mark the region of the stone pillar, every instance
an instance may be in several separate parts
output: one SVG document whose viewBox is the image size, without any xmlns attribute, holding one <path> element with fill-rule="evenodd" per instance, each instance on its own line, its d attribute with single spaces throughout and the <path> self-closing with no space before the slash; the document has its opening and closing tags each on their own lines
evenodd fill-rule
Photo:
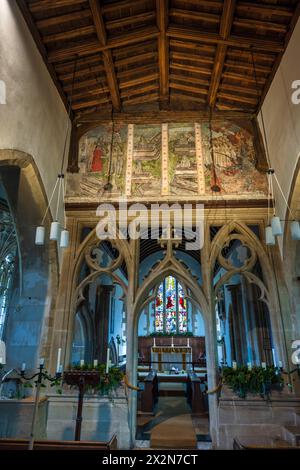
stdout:
<svg viewBox="0 0 300 470">
<path fill-rule="evenodd" d="M 101 363 L 106 363 L 107 356 L 108 340 L 108 335 L 111 300 L 111 294 L 114 286 L 100 285 L 97 287 L 96 298 L 95 321 L 95 358 Z"/>
</svg>

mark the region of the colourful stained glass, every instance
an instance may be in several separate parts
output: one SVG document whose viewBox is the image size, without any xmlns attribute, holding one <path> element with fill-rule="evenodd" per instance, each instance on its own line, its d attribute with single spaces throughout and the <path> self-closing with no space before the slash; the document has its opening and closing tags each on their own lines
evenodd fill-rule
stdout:
<svg viewBox="0 0 300 470">
<path fill-rule="evenodd" d="M 186 303 L 182 286 L 173 276 L 168 276 L 159 287 L 156 299 L 155 314 L 155 332 L 165 332 L 170 334 L 183 333 L 187 332 L 187 312 Z"/>
<path fill-rule="evenodd" d="M 164 317 L 164 287 L 163 282 L 159 287 L 156 299 L 155 308 L 155 331 L 158 332 L 163 332 L 164 328 L 164 321 L 163 323 Z"/>
<path fill-rule="evenodd" d="M 178 283 L 178 327 L 179 333 L 183 333 L 187 332 L 187 318 L 186 299 L 184 298 L 184 294 L 182 286 Z"/>
</svg>

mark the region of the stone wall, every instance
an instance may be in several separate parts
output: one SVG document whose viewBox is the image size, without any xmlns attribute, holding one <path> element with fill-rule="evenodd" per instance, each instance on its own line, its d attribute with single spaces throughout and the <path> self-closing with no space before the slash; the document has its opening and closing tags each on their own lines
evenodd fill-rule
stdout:
<svg viewBox="0 0 300 470">
<path fill-rule="evenodd" d="M 241 442 L 245 441 L 254 445 L 271 445 L 274 440 L 284 439 L 285 435 L 285 426 L 295 425 L 297 421 L 297 413 L 300 413 L 300 399 L 291 394 L 286 394 L 283 392 L 273 392 L 270 401 L 266 401 L 260 397 L 249 394 L 246 399 L 240 399 L 230 391 L 227 387 L 223 387 L 218 407 L 218 449 L 233 449 L 233 440 L 237 437 Z"/>
<path fill-rule="evenodd" d="M 126 399 L 123 390 L 119 390 L 113 399 L 88 396 L 84 399 L 81 440 L 98 441 L 109 441 L 113 434 L 117 434 L 118 448 L 122 449 L 126 449 L 130 448 L 130 437 L 128 423 L 128 408 Z M 59 395 L 48 395 L 48 408 L 47 439 L 70 440 L 74 440 L 77 409 L 77 393 L 71 394 Z"/>
</svg>

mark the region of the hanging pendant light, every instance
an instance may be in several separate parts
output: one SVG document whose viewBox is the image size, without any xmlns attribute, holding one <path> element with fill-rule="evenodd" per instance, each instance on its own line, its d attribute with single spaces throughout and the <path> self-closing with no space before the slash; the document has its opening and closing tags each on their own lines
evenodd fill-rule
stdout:
<svg viewBox="0 0 300 470">
<path fill-rule="evenodd" d="M 69 244 L 69 231 L 65 229 L 61 231 L 60 242 L 60 247 L 63 248 L 67 248 Z"/>
<path fill-rule="evenodd" d="M 60 223 L 57 221 L 55 221 L 51 223 L 50 233 L 50 237 L 49 237 L 51 241 L 57 241 L 59 239 L 60 233 Z"/>
<path fill-rule="evenodd" d="M 279 217 L 274 215 L 271 219 L 271 223 L 272 231 L 274 237 L 277 236 L 281 236 L 283 233 L 281 222 Z"/>
<path fill-rule="evenodd" d="M 275 245 L 276 241 L 274 236 L 273 233 L 272 228 L 271 226 L 267 226 L 265 229 L 265 241 L 266 245 L 271 246 Z"/>
<path fill-rule="evenodd" d="M 45 239 L 45 227 L 43 226 L 39 226 L 36 228 L 35 243 L 37 245 L 44 245 Z"/>
<path fill-rule="evenodd" d="M 300 225 L 298 221 L 294 220 L 292 221 L 291 222 L 290 228 L 291 234 L 291 236 L 293 240 L 300 240 Z"/>
<path fill-rule="evenodd" d="M 42 221 L 41 225 L 36 228 L 35 239 L 35 245 L 44 245 L 45 241 L 45 229 L 44 224 L 45 220 L 58 186 L 58 192 L 56 204 L 56 209 L 55 220 L 51 223 L 49 240 L 58 242 L 60 247 L 64 248 L 68 247 L 69 241 L 69 233 L 66 227 L 66 219 L 64 202 L 65 198 L 64 177 L 63 171 L 66 154 L 69 131 L 70 119 L 71 121 L 72 103 L 76 71 L 77 61 L 78 57 L 77 56 L 74 63 L 73 82 L 72 80 L 71 96 L 69 101 L 68 122 L 64 144 L 60 174 L 58 174 L 57 179 Z M 61 200 L 61 191 L 62 193 L 62 202 L 64 209 L 64 229 L 61 231 L 61 225 L 58 219 L 59 207 Z"/>
</svg>

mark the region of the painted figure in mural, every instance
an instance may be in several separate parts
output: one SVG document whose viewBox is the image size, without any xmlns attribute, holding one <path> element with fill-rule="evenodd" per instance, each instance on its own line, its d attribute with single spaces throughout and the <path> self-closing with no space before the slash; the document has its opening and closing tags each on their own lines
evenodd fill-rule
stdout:
<svg viewBox="0 0 300 470">
<path fill-rule="evenodd" d="M 91 164 L 91 171 L 94 172 L 102 172 L 103 168 L 103 164 L 102 159 L 103 155 L 103 151 L 100 145 L 100 140 L 98 140 L 96 144 L 95 148 L 93 152 L 93 156 Z"/>
</svg>

